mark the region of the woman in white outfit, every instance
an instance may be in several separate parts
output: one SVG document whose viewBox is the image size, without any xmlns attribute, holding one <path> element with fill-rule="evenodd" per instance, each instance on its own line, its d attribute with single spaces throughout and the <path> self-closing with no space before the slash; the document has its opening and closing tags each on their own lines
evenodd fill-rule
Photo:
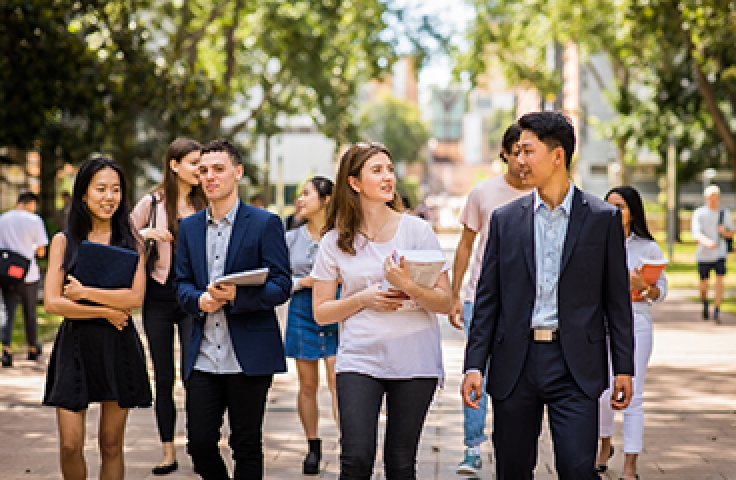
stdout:
<svg viewBox="0 0 736 480">
<path fill-rule="evenodd" d="M 623 450 L 625 457 L 621 480 L 638 479 L 637 470 L 637 460 L 642 447 L 644 417 L 643 412 L 643 391 L 646 369 L 652 352 L 652 303 L 663 301 L 667 290 L 667 281 L 663 271 L 654 285 L 648 285 L 639 271 L 643 260 L 660 260 L 664 258 L 661 249 L 654 240 L 648 228 L 640 195 L 633 187 L 621 186 L 608 191 L 605 200 L 620 209 L 626 239 L 627 263 L 630 274 L 630 285 L 632 292 L 632 304 L 635 338 L 635 370 L 633 380 L 634 393 L 630 404 L 623 412 Z M 614 412 L 610 401 L 611 390 L 607 389 L 600 397 L 600 447 L 597 460 L 596 471 L 602 473 L 607 471 L 607 461 L 613 453 L 611 438 L 613 431 Z"/>
</svg>

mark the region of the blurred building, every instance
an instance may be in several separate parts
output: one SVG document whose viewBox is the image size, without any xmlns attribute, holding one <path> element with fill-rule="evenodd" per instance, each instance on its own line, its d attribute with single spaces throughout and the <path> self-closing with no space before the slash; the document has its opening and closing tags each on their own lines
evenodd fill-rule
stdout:
<svg viewBox="0 0 736 480">
<path fill-rule="evenodd" d="M 261 167 L 269 178 L 268 195 L 278 212 L 282 212 L 285 206 L 293 205 L 299 186 L 306 180 L 315 175 L 323 176 L 335 180 L 335 165 L 336 146 L 335 141 L 318 132 L 313 120 L 307 116 L 294 116 L 286 119 L 281 132 L 269 137 L 269 149 L 266 148 L 266 137 L 259 138 L 252 153 L 252 161 Z M 265 158 L 268 150 L 270 158 Z"/>
<path fill-rule="evenodd" d="M 402 57 L 393 64 L 390 74 L 386 74 L 380 79 L 373 79 L 366 83 L 360 90 L 358 97 L 361 104 L 367 103 L 377 98 L 380 93 L 389 93 L 395 97 L 417 105 L 419 101 L 418 78 L 417 72 L 410 57 Z"/>
</svg>

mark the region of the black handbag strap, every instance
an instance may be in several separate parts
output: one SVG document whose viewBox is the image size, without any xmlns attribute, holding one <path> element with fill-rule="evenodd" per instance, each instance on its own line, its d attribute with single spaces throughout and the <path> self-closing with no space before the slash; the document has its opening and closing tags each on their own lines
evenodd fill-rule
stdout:
<svg viewBox="0 0 736 480">
<path fill-rule="evenodd" d="M 155 228 L 156 219 L 157 201 L 156 195 L 153 193 L 151 193 L 151 204 L 149 212 L 148 220 L 147 225 L 150 228 Z"/>
</svg>

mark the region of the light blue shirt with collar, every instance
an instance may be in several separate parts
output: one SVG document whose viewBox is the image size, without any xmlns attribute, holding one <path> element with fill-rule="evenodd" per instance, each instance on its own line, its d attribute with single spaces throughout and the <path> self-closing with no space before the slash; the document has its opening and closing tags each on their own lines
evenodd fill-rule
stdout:
<svg viewBox="0 0 736 480">
<path fill-rule="evenodd" d="M 538 191 L 534 189 L 534 233 L 536 276 L 536 290 L 531 322 L 531 328 L 552 329 L 558 329 L 558 287 L 562 255 L 569 222 L 575 185 L 570 181 L 567 193 L 561 204 L 551 210 L 540 197 Z"/>
<path fill-rule="evenodd" d="M 230 373 L 241 373 L 242 369 L 235 355 L 224 310 L 221 308 L 215 312 L 207 314 L 203 331 L 203 336 L 198 354 L 193 368 L 204 372 L 221 374 Z M 233 226 L 240 202 L 236 202 L 235 206 L 222 218 L 218 221 L 212 217 L 210 208 L 207 209 L 206 255 L 209 283 L 224 275 L 225 262 Z"/>
</svg>

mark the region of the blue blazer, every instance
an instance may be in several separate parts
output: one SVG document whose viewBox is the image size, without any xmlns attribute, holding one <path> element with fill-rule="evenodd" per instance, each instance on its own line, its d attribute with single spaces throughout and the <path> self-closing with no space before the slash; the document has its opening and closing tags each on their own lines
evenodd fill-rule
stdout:
<svg viewBox="0 0 736 480">
<path fill-rule="evenodd" d="M 261 209 L 244 204 L 240 203 L 232 230 L 225 262 L 224 274 L 264 267 L 270 268 L 266 283 L 261 286 L 238 286 L 235 300 L 224 308 L 230 334 L 236 357 L 244 373 L 248 375 L 268 375 L 287 371 L 281 334 L 274 308 L 288 299 L 291 291 L 290 264 L 281 220 L 275 215 Z M 178 301 L 185 311 L 195 316 L 184 373 L 184 378 L 188 379 L 200 349 L 206 315 L 199 310 L 199 297 L 206 290 L 209 280 L 206 256 L 206 231 L 207 211 L 203 210 L 181 221 L 179 228 L 176 258 L 176 279 L 174 283 Z"/>
<path fill-rule="evenodd" d="M 558 324 L 560 341 L 566 363 L 576 383 L 589 398 L 598 398 L 609 382 L 606 334 L 610 334 L 610 348 L 614 374 L 633 374 L 633 339 L 632 314 L 623 230 L 620 213 L 616 208 L 596 197 L 582 192 L 575 188 L 569 222 L 561 260 L 558 290 Z M 471 369 L 483 371 L 488 359 L 487 392 L 501 401 L 510 395 L 518 381 L 527 357 L 536 282 L 533 192 L 498 209 L 491 216 L 489 232 L 466 350 L 464 371 Z"/>
</svg>

